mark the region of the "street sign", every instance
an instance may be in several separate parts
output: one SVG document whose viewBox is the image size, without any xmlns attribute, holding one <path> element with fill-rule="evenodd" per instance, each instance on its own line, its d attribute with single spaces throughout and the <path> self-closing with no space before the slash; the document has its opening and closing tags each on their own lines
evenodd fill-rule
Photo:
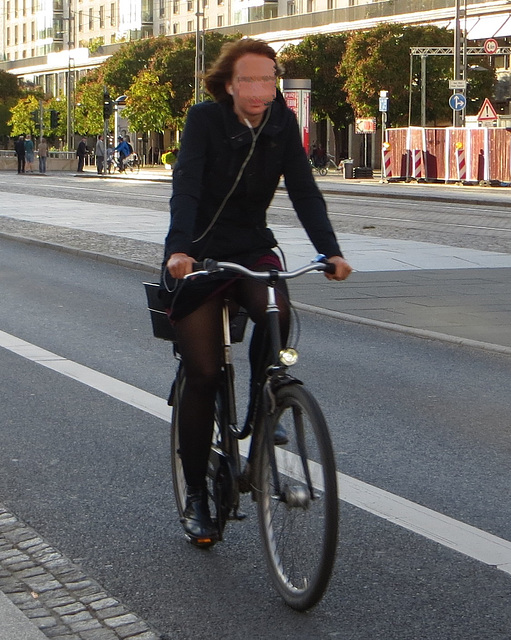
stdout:
<svg viewBox="0 0 511 640">
<path fill-rule="evenodd" d="M 388 98 L 386 97 L 379 97 L 379 111 L 382 112 L 387 112 L 388 110 Z"/>
<path fill-rule="evenodd" d="M 477 116 L 477 122 L 486 121 L 494 121 L 498 120 L 498 116 L 493 106 L 487 97 L 484 101 L 482 106 Z"/>
<path fill-rule="evenodd" d="M 460 111 L 464 109 L 466 105 L 466 98 L 463 94 L 459 93 L 455 93 L 449 97 L 449 106 L 455 111 Z"/>
<path fill-rule="evenodd" d="M 483 46 L 485 53 L 491 55 L 491 54 L 495 54 L 498 50 L 499 49 L 499 45 L 497 41 L 493 38 L 490 38 L 485 41 Z"/>
<path fill-rule="evenodd" d="M 376 133 L 376 118 L 367 118 L 363 119 L 359 118 L 361 119 L 356 119 L 355 124 L 355 134 L 361 134 Z"/>
<path fill-rule="evenodd" d="M 449 80 L 449 89 L 458 89 L 465 90 L 467 86 L 467 81 L 465 80 Z"/>
</svg>

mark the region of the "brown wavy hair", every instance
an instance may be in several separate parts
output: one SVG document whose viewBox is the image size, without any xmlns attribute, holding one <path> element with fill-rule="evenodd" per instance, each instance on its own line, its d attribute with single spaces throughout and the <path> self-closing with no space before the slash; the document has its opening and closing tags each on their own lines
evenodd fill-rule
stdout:
<svg viewBox="0 0 511 640">
<path fill-rule="evenodd" d="M 258 39 L 244 38 L 238 41 L 225 43 L 222 47 L 219 56 L 205 75 L 205 87 L 207 92 L 218 102 L 225 102 L 232 101 L 231 95 L 227 93 L 225 84 L 232 80 L 235 64 L 239 58 L 247 54 L 252 54 L 264 56 L 274 61 L 277 76 L 282 75 L 283 70 L 277 61 L 276 53 L 273 48 L 264 41 Z"/>
</svg>

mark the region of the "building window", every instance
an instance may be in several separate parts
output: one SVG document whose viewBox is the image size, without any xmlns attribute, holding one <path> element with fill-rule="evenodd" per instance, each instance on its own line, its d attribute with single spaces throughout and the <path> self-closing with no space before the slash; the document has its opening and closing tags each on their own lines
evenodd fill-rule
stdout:
<svg viewBox="0 0 511 640">
<path fill-rule="evenodd" d="M 178 14 L 179 12 L 179 0 L 174 0 L 173 5 L 173 12 L 174 14 Z"/>
<path fill-rule="evenodd" d="M 307 0 L 307 12 L 313 12 L 314 10 L 314 0 Z"/>
<path fill-rule="evenodd" d="M 334 8 L 334 0 L 327 0 L 327 9 L 330 10 Z"/>
<path fill-rule="evenodd" d="M 104 5 L 101 5 L 99 9 L 99 26 L 102 30 L 104 28 L 105 24 L 105 9 Z"/>
<path fill-rule="evenodd" d="M 165 16 L 165 0 L 160 0 L 159 7 L 159 17 L 162 18 Z"/>
<path fill-rule="evenodd" d="M 194 29 L 193 22 L 194 21 L 190 20 L 188 21 L 187 22 L 187 32 L 192 32 Z"/>
<path fill-rule="evenodd" d="M 35 22 L 31 22 L 31 41 L 34 42 L 36 38 L 35 34 L 36 32 L 36 27 Z"/>
<path fill-rule="evenodd" d="M 296 13 L 296 8 L 295 1 L 293 0 L 289 0 L 287 4 L 287 15 L 290 16 L 295 15 Z"/>
<path fill-rule="evenodd" d="M 83 11 L 80 10 L 78 13 L 78 28 L 79 32 L 82 32 L 83 30 Z"/>
<path fill-rule="evenodd" d="M 222 14 L 217 16 L 217 25 L 218 27 L 222 27 L 224 23 L 224 15 Z"/>
<path fill-rule="evenodd" d="M 193 11 L 193 0 L 187 0 L 187 11 Z"/>
<path fill-rule="evenodd" d="M 22 10 L 23 16 L 26 16 L 26 0 L 23 0 L 22 5 Z"/>
<path fill-rule="evenodd" d="M 179 23 L 175 22 L 174 24 L 173 22 L 173 26 L 172 30 L 173 34 L 178 34 L 179 32 Z"/>
<path fill-rule="evenodd" d="M 89 30 L 93 30 L 94 28 L 94 23 L 93 8 L 89 8 Z"/>
<path fill-rule="evenodd" d="M 11 5 L 10 0 L 8 0 L 6 4 L 6 16 L 8 20 L 11 16 L 10 17 L 11 9 Z"/>
<path fill-rule="evenodd" d="M 11 44 L 10 39 L 10 27 L 7 27 L 6 32 L 6 42 L 8 46 Z"/>
<path fill-rule="evenodd" d="M 116 24 L 115 11 L 116 13 L 116 5 L 115 3 L 111 3 L 110 12 L 110 26 L 115 26 Z"/>
<path fill-rule="evenodd" d="M 203 30 L 205 30 L 209 28 L 209 17 L 207 17 L 203 19 Z"/>
<path fill-rule="evenodd" d="M 16 24 L 14 34 L 14 44 L 17 45 L 18 43 L 18 27 Z"/>
<path fill-rule="evenodd" d="M 22 26 L 22 42 L 25 43 L 26 43 L 26 26 L 25 22 Z"/>
</svg>

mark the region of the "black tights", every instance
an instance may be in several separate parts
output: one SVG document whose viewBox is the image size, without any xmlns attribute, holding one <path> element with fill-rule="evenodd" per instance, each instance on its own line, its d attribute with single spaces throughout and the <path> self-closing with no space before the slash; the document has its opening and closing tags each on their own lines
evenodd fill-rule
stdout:
<svg viewBox="0 0 511 640">
<path fill-rule="evenodd" d="M 222 310 L 224 298 L 228 298 L 246 309 L 255 324 L 249 350 L 252 381 L 256 380 L 262 368 L 268 363 L 269 355 L 265 340 L 267 289 L 265 284 L 251 279 L 238 279 L 225 291 L 209 299 L 199 308 L 176 323 L 176 332 L 186 379 L 181 399 L 180 426 L 179 434 L 182 463 L 187 486 L 202 487 L 205 478 L 213 427 L 215 399 L 220 378 L 222 353 Z M 287 339 L 289 328 L 289 301 L 286 284 L 282 280 L 276 288 L 282 339 L 284 344 Z"/>
</svg>

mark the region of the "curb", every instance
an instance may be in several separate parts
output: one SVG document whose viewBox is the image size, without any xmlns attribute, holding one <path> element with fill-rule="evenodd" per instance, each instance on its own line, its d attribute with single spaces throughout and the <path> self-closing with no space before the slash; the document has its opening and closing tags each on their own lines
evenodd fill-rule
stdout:
<svg viewBox="0 0 511 640">
<path fill-rule="evenodd" d="M 293 301 L 293 306 L 298 309 L 307 312 L 325 316 L 352 323 L 369 326 L 409 335 L 420 338 L 445 342 L 464 347 L 475 348 L 491 352 L 507 355 L 511 355 L 511 347 L 464 338 L 438 332 L 366 318 Z M 126 259 L 59 244 L 9 234 L 4 232 L 0 232 L 0 238 L 6 239 L 83 257 L 94 260 L 141 271 L 159 276 L 160 268 L 155 266 Z"/>
</svg>

